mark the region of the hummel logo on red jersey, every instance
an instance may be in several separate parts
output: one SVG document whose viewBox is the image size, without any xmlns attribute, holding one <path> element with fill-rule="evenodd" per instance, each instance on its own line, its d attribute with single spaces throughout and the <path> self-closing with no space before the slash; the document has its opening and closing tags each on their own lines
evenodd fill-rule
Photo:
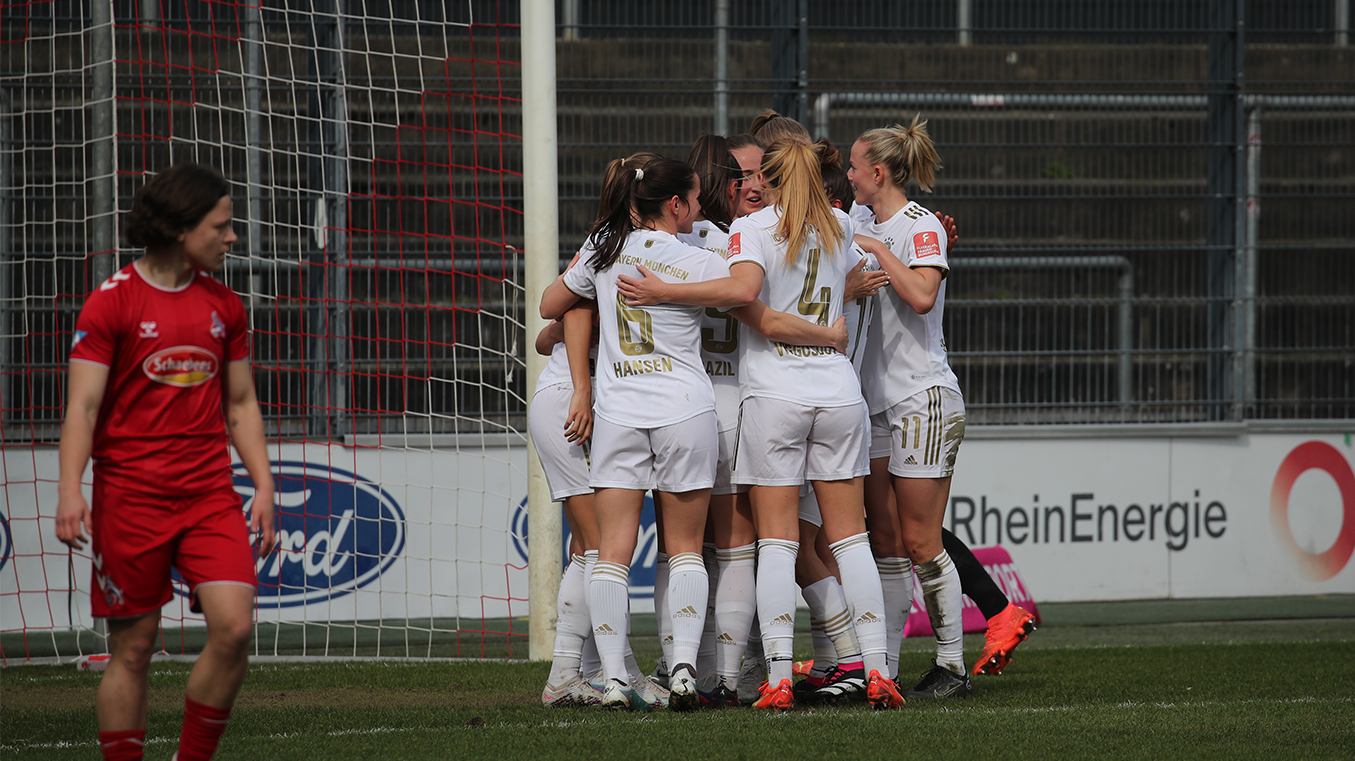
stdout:
<svg viewBox="0 0 1355 761">
<path fill-rule="evenodd" d="M 141 321 L 139 338 L 154 338 L 159 337 L 157 322 L 155 321 Z"/>
<path fill-rule="evenodd" d="M 101 284 L 100 289 L 106 291 L 114 288 L 122 281 L 130 279 L 130 275 L 123 272 L 118 272 Z"/>
</svg>

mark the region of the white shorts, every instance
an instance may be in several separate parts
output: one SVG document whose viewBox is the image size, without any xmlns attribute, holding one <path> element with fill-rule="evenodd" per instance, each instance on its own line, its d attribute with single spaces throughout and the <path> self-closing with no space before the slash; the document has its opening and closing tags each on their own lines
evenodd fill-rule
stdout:
<svg viewBox="0 0 1355 761">
<path fill-rule="evenodd" d="M 589 483 L 592 488 L 618 488 L 679 493 L 713 487 L 718 453 L 718 439 L 715 411 L 708 411 L 675 424 L 651 429 L 638 429 L 614 424 L 595 416 L 592 440 L 592 469 Z"/>
<path fill-rule="evenodd" d="M 820 509 L 815 492 L 812 488 L 802 488 L 799 503 L 799 520 L 809 523 L 817 527 L 822 527 L 822 518 Z"/>
<path fill-rule="evenodd" d="M 731 481 L 732 473 L 731 464 L 737 441 L 737 427 L 718 432 L 718 457 L 714 485 L 712 489 L 712 495 L 724 495 L 742 493 L 746 493 L 748 489 L 747 485 L 736 484 Z"/>
<path fill-rule="evenodd" d="M 865 475 L 869 472 L 867 441 L 868 419 L 865 402 L 843 407 L 818 408 L 762 397 L 749 397 L 743 401 L 732 481 L 741 484 L 772 486 L 799 486 L 807 480 L 839 481 Z"/>
<path fill-rule="evenodd" d="M 938 386 L 930 388 L 898 403 L 872 418 L 872 423 L 888 423 L 891 432 L 890 473 L 904 478 L 938 478 L 952 476 L 956 457 L 965 432 L 965 408 L 962 396 L 954 390 Z"/>
<path fill-rule="evenodd" d="M 572 384 L 557 384 L 540 389 L 534 396 L 528 421 L 530 434 L 544 472 L 552 500 L 558 502 L 573 496 L 593 493 L 589 483 L 589 468 L 587 446 L 578 446 L 565 438 L 564 427 L 573 393 Z"/>
</svg>

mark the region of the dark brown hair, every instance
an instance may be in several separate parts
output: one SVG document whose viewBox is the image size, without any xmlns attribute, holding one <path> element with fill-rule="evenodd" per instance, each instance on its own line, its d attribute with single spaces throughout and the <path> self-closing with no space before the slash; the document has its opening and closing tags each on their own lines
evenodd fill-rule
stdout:
<svg viewBox="0 0 1355 761">
<path fill-rule="evenodd" d="M 846 172 L 843 168 L 841 154 L 835 146 L 826 138 L 819 138 L 814 144 L 821 147 L 820 158 L 820 168 L 824 189 L 830 202 L 837 200 L 844 210 L 849 208 L 854 199 L 854 194 Z"/>
<path fill-rule="evenodd" d="M 124 232 L 125 239 L 132 247 L 158 247 L 174 244 L 180 235 L 196 227 L 209 212 L 225 197 L 230 195 L 230 186 L 220 172 L 211 167 L 191 162 L 182 162 L 156 175 L 138 190 L 134 197 Z"/>
<path fill-rule="evenodd" d="M 770 109 L 758 115 L 750 124 L 748 132 L 755 136 L 765 147 L 780 139 L 792 139 L 799 140 L 805 143 L 810 143 L 812 139 L 807 129 L 797 121 Z"/>
<path fill-rule="evenodd" d="M 701 188 L 699 199 L 703 216 L 722 231 L 727 232 L 729 224 L 734 220 L 728 192 L 730 182 L 742 182 L 742 170 L 729 151 L 727 140 L 723 136 L 706 134 L 697 139 L 687 155 L 687 163 L 697 173 Z"/>
<path fill-rule="evenodd" d="M 589 236 L 595 247 L 590 263 L 596 271 L 604 270 L 615 262 L 629 234 L 638 228 L 634 221 L 646 222 L 661 217 L 664 203 L 675 196 L 685 199 L 688 193 L 698 186 L 697 176 L 686 163 L 672 159 L 656 158 L 642 161 L 631 158 L 614 160 L 607 168 L 598 217 Z"/>
</svg>

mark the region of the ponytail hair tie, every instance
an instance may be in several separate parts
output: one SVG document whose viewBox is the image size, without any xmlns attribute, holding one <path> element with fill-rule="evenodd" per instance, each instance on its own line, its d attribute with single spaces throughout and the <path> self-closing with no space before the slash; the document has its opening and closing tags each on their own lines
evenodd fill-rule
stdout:
<svg viewBox="0 0 1355 761">
<path fill-rule="evenodd" d="M 633 171 L 635 171 L 635 180 L 640 181 L 644 179 L 644 173 L 642 168 L 637 168 Z"/>
</svg>

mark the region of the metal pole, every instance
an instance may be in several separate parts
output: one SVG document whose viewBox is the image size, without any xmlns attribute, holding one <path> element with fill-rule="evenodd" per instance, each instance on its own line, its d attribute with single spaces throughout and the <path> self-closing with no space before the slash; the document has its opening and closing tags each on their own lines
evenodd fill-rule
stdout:
<svg viewBox="0 0 1355 761">
<path fill-rule="evenodd" d="M 563 24 L 563 39 L 567 41 L 573 41 L 579 39 L 580 12 L 580 4 L 581 0 L 563 0 L 562 6 Z"/>
<path fill-rule="evenodd" d="M 158 0 L 141 0 L 140 5 L 140 14 L 142 28 L 148 30 L 154 30 L 158 28 L 161 20 L 159 3 Z"/>
<path fill-rule="evenodd" d="M 1134 276 L 1132 265 L 1125 261 L 1118 282 L 1118 387 L 1120 404 L 1127 410 L 1133 399 L 1133 320 Z"/>
<path fill-rule="evenodd" d="M 798 16 L 798 93 L 796 99 L 796 109 L 795 118 L 802 124 L 808 121 L 808 67 L 809 55 L 808 0 L 800 0 Z"/>
<path fill-rule="evenodd" d="M 1243 252 L 1239 272 L 1242 335 L 1238 345 L 1242 354 L 1242 399 L 1244 406 L 1254 405 L 1257 397 L 1256 378 L 1256 312 L 1258 248 L 1258 228 L 1260 212 L 1259 180 L 1262 145 L 1260 120 L 1262 108 L 1257 104 L 1248 109 L 1247 118 L 1246 182 L 1245 193 L 1245 228 Z"/>
<path fill-rule="evenodd" d="M 1348 35 L 1350 16 L 1350 0 L 1334 0 L 1334 12 L 1335 44 L 1338 46 L 1344 46 L 1348 45 Z"/>
<path fill-rule="evenodd" d="M 972 0 L 957 0 L 957 41 L 960 46 L 968 46 L 972 44 Z"/>
<path fill-rule="evenodd" d="M 12 168 L 12 135 L 11 116 L 12 110 L 9 93 L 0 89 L 0 368 L 12 369 L 10 358 L 11 336 L 20 332 L 12 326 L 11 318 L 18 295 L 13 292 L 10 282 L 11 267 L 18 268 L 21 259 L 12 251 L 11 206 L 15 184 Z M 0 408 L 11 408 L 21 406 L 17 403 L 11 404 L 6 392 L 5 380 L 9 377 L 9 373 L 0 373 Z"/>
<path fill-rule="evenodd" d="M 252 293 L 260 293 L 262 289 L 261 276 L 255 272 L 253 259 L 261 257 L 262 251 L 262 136 L 262 29 L 260 9 L 257 4 L 245 4 L 245 103 L 247 211 L 248 248 L 250 256 L 251 288 Z"/>
<path fill-rule="evenodd" d="M 1236 268 L 1241 240 L 1239 235 L 1242 169 L 1243 89 L 1243 0 L 1209 0 L 1209 17 L 1207 120 L 1208 145 L 1206 278 L 1207 282 L 1206 322 L 1207 334 L 1206 385 L 1202 396 L 1211 420 L 1236 418 L 1241 412 L 1238 400 L 1236 342 Z"/>
<path fill-rule="evenodd" d="M 557 277 L 559 262 L 558 216 L 558 148 L 556 114 L 556 69 L 553 0 L 521 0 L 521 21 L 523 131 L 526 334 L 525 347 L 530 347 L 544 324 L 536 305 L 541 293 Z M 529 438 L 528 447 L 529 589 L 529 659 L 550 660 L 553 651 L 557 600 L 561 574 L 562 512 L 550 498 L 539 460 Z M 526 388 L 532 391 L 547 360 L 526 348 Z"/>
<path fill-rule="evenodd" d="M 86 285 L 91 290 L 109 278 L 115 270 L 117 245 L 115 137 L 114 32 L 111 0 L 91 0 L 90 49 L 92 77 L 90 97 L 90 132 L 92 166 L 86 181 L 86 190 L 89 207 L 89 235 L 92 250 L 88 268 L 89 280 Z"/>
<path fill-rule="evenodd" d="M 729 0 L 716 0 L 715 9 L 715 91 L 714 124 L 713 133 L 717 135 L 726 135 L 729 127 L 728 106 L 729 102 L 728 83 L 728 44 Z"/>
</svg>

